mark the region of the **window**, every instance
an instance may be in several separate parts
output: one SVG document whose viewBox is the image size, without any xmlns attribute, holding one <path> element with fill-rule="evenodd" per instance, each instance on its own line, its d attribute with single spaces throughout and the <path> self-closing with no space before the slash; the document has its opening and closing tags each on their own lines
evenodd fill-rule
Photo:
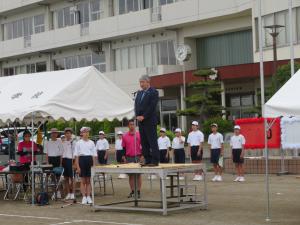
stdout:
<svg viewBox="0 0 300 225">
<path fill-rule="evenodd" d="M 91 64 L 91 55 L 80 55 L 82 56 L 78 56 L 78 61 L 79 67 L 83 67 L 90 66 Z"/>
<path fill-rule="evenodd" d="M 79 20 L 79 23 L 88 23 L 90 21 L 89 18 L 89 3 L 87 2 L 85 2 L 78 5 Z"/>
<path fill-rule="evenodd" d="M 45 15 L 36 15 L 38 16 L 34 16 L 34 29 L 35 33 L 40 33 L 45 31 L 44 16 Z"/>
<path fill-rule="evenodd" d="M 46 62 L 38 62 L 40 63 L 36 63 L 36 72 L 43 72 L 47 70 Z"/>
<path fill-rule="evenodd" d="M 153 0 L 144 0 L 144 9 L 151 8 L 153 8 Z"/>
<path fill-rule="evenodd" d="M 151 48 L 151 44 L 147 44 L 145 45 L 144 46 L 144 65 L 145 67 L 149 67 L 152 66 L 152 59 Z"/>
<path fill-rule="evenodd" d="M 159 64 L 163 65 L 167 65 L 168 63 L 168 43 L 167 41 L 163 41 L 159 43 Z"/>
<path fill-rule="evenodd" d="M 116 49 L 115 52 L 115 70 L 117 71 L 121 70 L 121 49 Z"/>
<path fill-rule="evenodd" d="M 119 0 L 119 14 L 124 14 L 126 13 L 138 11 L 141 7 L 140 8 L 141 0 Z"/>
<path fill-rule="evenodd" d="M 8 76 L 13 75 L 15 74 L 14 67 L 10 67 L 8 68 L 4 68 L 3 72 L 4 70 L 4 76 Z"/>
<path fill-rule="evenodd" d="M 128 48 L 124 48 L 122 49 L 121 50 L 121 66 L 122 70 L 124 70 L 128 69 Z"/>
<path fill-rule="evenodd" d="M 29 36 L 33 34 L 33 28 L 32 17 L 28 18 L 25 18 L 23 22 L 24 24 L 24 35 L 25 37 Z"/>
<path fill-rule="evenodd" d="M 65 26 L 64 23 L 64 9 L 60 9 L 62 10 L 59 10 L 56 12 L 57 16 L 57 24 L 58 28 L 61 28 Z"/>
<path fill-rule="evenodd" d="M 177 100 L 175 99 L 162 99 L 161 102 L 162 111 L 176 111 L 177 109 Z"/>
<path fill-rule="evenodd" d="M 99 20 L 99 19 L 104 17 L 104 5 L 103 0 L 94 0 L 92 1 L 91 2 L 90 8 L 91 10 L 91 19 L 92 21 Z"/>
<path fill-rule="evenodd" d="M 92 65 L 93 65 L 101 72 L 106 72 L 105 54 L 104 53 L 96 54 L 98 53 L 93 53 L 92 56 Z"/>
<path fill-rule="evenodd" d="M 297 29 L 296 27 L 297 31 L 297 33 L 296 31 L 297 35 L 297 39 L 299 43 L 300 41 L 300 7 L 297 7 L 296 10 L 296 23 Z"/>
<path fill-rule="evenodd" d="M 66 69 L 65 64 L 65 60 L 63 59 L 55 59 L 54 62 L 54 70 L 62 70 Z"/>
<path fill-rule="evenodd" d="M 168 47 L 169 65 L 176 65 L 175 49 L 174 48 L 174 41 L 170 40 L 168 42 Z"/>
<path fill-rule="evenodd" d="M 26 73 L 35 73 L 36 71 L 36 65 L 34 64 L 27 64 L 26 67 Z"/>
<path fill-rule="evenodd" d="M 165 5 L 166 4 L 173 3 L 176 1 L 174 0 L 159 0 L 160 5 Z"/>
<path fill-rule="evenodd" d="M 77 57 L 75 56 L 69 56 L 71 57 L 67 57 L 65 60 L 66 65 L 66 69 L 68 69 L 77 68 L 78 66 Z"/>
<path fill-rule="evenodd" d="M 143 46 L 141 45 L 142 46 L 137 46 L 137 67 L 139 68 L 143 67 L 144 63 L 143 56 Z"/>
<path fill-rule="evenodd" d="M 9 40 L 13 38 L 13 28 L 11 23 L 7 23 L 9 24 L 5 24 L 5 31 L 6 33 L 5 40 Z"/>
<path fill-rule="evenodd" d="M 129 68 L 136 68 L 137 66 L 137 60 L 136 51 L 136 47 L 130 47 L 129 50 Z"/>
<path fill-rule="evenodd" d="M 286 24 L 287 26 L 288 15 L 288 11 L 284 11 L 276 13 L 275 14 L 275 24 L 278 25 L 285 26 L 281 28 L 279 28 L 279 33 L 277 37 L 277 44 L 279 45 L 283 45 L 290 41 L 287 38 L 287 33 L 289 33 L 285 31 L 287 30 Z"/>
</svg>

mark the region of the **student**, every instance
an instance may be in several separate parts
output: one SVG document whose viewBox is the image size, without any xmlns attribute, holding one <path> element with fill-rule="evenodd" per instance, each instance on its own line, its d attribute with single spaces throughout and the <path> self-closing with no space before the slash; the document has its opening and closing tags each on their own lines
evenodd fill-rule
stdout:
<svg viewBox="0 0 300 225">
<path fill-rule="evenodd" d="M 223 156 L 224 148 L 223 142 L 224 143 L 223 139 L 223 135 L 218 132 L 217 133 L 218 127 L 219 126 L 215 123 L 214 122 L 211 126 L 212 133 L 209 135 L 208 142 L 210 148 L 211 156 L 211 163 L 213 164 L 215 175 L 213 179 L 212 180 L 213 182 L 217 181 L 221 182 L 222 180 L 222 168 L 219 164 L 219 160 L 220 156 Z"/>
<path fill-rule="evenodd" d="M 130 120 L 129 119 L 128 124 L 129 131 L 124 134 L 122 138 L 122 145 L 125 150 L 125 155 L 122 159 L 127 163 L 138 163 L 143 160 L 141 146 L 141 142 L 140 133 L 136 131 L 134 120 Z M 129 183 L 131 191 L 129 195 L 128 194 L 128 198 L 130 198 L 134 197 L 135 178 L 133 174 L 129 174 Z M 142 177 L 141 175 L 137 175 L 138 184 L 137 185 L 137 195 L 139 199 L 141 196 Z"/>
<path fill-rule="evenodd" d="M 51 131 L 50 140 L 46 142 L 44 148 L 45 146 L 46 159 L 49 164 L 52 164 L 53 167 L 60 167 L 62 162 L 62 156 L 63 150 L 62 141 L 57 138 L 58 136 L 58 131 L 56 128 L 52 128 Z"/>
<path fill-rule="evenodd" d="M 28 166 L 29 169 L 32 161 L 32 146 L 31 135 L 30 131 L 26 130 L 23 133 L 23 141 L 18 144 L 18 150 L 17 154 L 20 155 L 19 159 L 20 163 L 25 165 Z M 35 155 L 38 151 L 36 143 L 34 142 L 34 153 Z M 33 163 L 36 164 L 36 157 L 34 154 L 34 161 Z"/>
<path fill-rule="evenodd" d="M 72 128 L 65 128 L 64 133 L 65 140 L 62 142 L 63 148 L 62 165 L 64 168 L 64 174 L 63 172 L 65 184 L 66 196 L 65 200 L 73 200 L 75 199 L 74 190 L 74 184 L 73 180 L 74 176 L 73 169 L 73 163 L 74 157 L 75 143 L 72 139 L 72 136 L 73 132 Z"/>
<path fill-rule="evenodd" d="M 244 161 L 244 153 L 245 137 L 241 134 L 240 133 L 240 126 L 236 125 L 235 127 L 234 125 L 234 134 L 231 138 L 230 140 L 230 144 L 232 151 L 232 159 L 234 164 L 235 164 L 237 175 L 236 179 L 233 181 L 238 182 L 245 182 L 243 165 Z"/>
<path fill-rule="evenodd" d="M 115 149 L 116 159 L 117 163 L 122 164 L 120 163 L 124 163 L 124 158 L 123 158 L 125 155 L 125 150 L 123 148 L 122 143 L 122 139 L 123 133 L 122 131 L 118 131 L 117 134 L 117 138 L 115 142 Z M 118 178 L 120 179 L 124 179 L 128 177 L 127 176 L 126 174 L 120 174 Z"/>
<path fill-rule="evenodd" d="M 172 148 L 174 152 L 174 162 L 178 164 L 185 163 L 185 151 L 184 149 L 185 137 L 182 136 L 181 132 L 182 132 L 180 128 L 176 128 L 175 130 L 175 134 L 176 136 L 172 141 Z M 180 176 L 179 179 L 182 180 L 185 178 L 182 176 Z"/>
<path fill-rule="evenodd" d="M 78 173 L 81 178 L 81 182 L 80 186 L 82 197 L 82 204 L 91 204 L 93 203 L 91 197 L 91 167 L 95 165 L 96 165 L 96 161 L 97 153 L 94 142 L 89 139 L 89 135 L 90 129 L 89 127 L 82 127 L 80 130 L 81 136 L 82 138 L 76 143 L 75 148 L 74 157 L 75 155 L 76 168 Z"/>
<path fill-rule="evenodd" d="M 203 155 L 203 149 L 204 135 L 198 128 L 199 125 L 197 121 L 193 121 L 192 124 L 192 130 L 189 134 L 188 137 L 187 142 L 189 146 L 189 151 L 191 158 L 192 163 L 201 163 Z M 203 179 L 201 170 L 199 171 L 195 171 L 195 175 L 194 176 L 193 181 L 202 181 Z"/>
<path fill-rule="evenodd" d="M 171 143 L 170 140 L 168 136 L 166 136 L 166 130 L 165 128 L 161 128 L 160 131 L 160 137 L 158 139 L 158 144 L 160 152 L 160 163 L 169 163 L 169 151 L 171 147 Z"/>
<path fill-rule="evenodd" d="M 105 135 L 104 131 L 100 131 L 99 134 L 99 139 L 96 144 L 96 148 L 98 156 L 98 160 L 99 164 L 103 165 L 108 163 L 107 162 L 108 156 L 109 144 L 106 138 L 105 139 Z"/>
</svg>

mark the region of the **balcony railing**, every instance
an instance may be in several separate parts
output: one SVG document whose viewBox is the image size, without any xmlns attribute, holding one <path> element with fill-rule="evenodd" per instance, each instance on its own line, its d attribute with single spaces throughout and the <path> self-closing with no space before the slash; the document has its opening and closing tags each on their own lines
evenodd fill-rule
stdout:
<svg viewBox="0 0 300 225">
<path fill-rule="evenodd" d="M 28 36 L 24 36 L 24 48 L 32 47 L 31 46 L 31 36 L 30 35 Z"/>
<path fill-rule="evenodd" d="M 158 22 L 162 20 L 161 7 L 162 6 L 157 6 L 159 7 L 154 7 L 150 9 L 150 16 L 151 18 L 150 17 L 151 22 Z"/>
</svg>

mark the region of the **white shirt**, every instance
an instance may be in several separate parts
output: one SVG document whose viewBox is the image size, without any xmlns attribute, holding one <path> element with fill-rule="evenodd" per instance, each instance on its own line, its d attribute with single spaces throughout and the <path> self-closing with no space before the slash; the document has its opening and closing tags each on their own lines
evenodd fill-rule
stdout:
<svg viewBox="0 0 300 225">
<path fill-rule="evenodd" d="M 122 141 L 122 139 L 117 139 L 115 143 L 115 149 L 118 150 L 123 150 Z"/>
<path fill-rule="evenodd" d="M 97 153 L 94 142 L 90 140 L 86 141 L 85 141 L 81 139 L 76 144 L 75 149 L 74 156 L 97 156 Z"/>
<path fill-rule="evenodd" d="M 172 144 L 172 148 L 175 149 L 180 149 L 184 148 L 185 137 L 181 136 L 181 137 L 176 137 L 173 139 Z M 182 142 L 183 141 L 181 144 L 180 139 L 181 138 Z"/>
<path fill-rule="evenodd" d="M 171 147 L 171 143 L 169 137 L 165 136 L 166 137 L 160 137 L 158 138 L 158 142 L 159 150 L 165 150 L 170 148 Z"/>
<path fill-rule="evenodd" d="M 63 158 L 74 159 L 74 155 L 75 147 L 76 144 L 75 141 L 71 140 L 70 141 L 66 140 L 63 143 L 62 141 L 63 151 Z"/>
<path fill-rule="evenodd" d="M 99 151 L 105 151 L 109 149 L 109 144 L 107 140 L 108 139 L 103 138 L 105 139 L 99 139 L 96 144 L 96 150 Z"/>
<path fill-rule="evenodd" d="M 246 142 L 245 137 L 241 134 L 237 135 L 233 135 L 230 140 L 230 145 L 232 148 L 233 149 L 242 149 Z"/>
<path fill-rule="evenodd" d="M 209 144 L 211 145 L 211 149 L 218 149 L 222 147 L 220 146 L 224 143 L 223 139 L 223 135 L 217 132 L 216 134 L 213 133 L 209 135 L 208 141 L 208 145 Z"/>
<path fill-rule="evenodd" d="M 55 140 L 57 141 L 50 140 L 45 142 L 44 151 L 44 152 L 49 155 L 47 156 L 53 157 L 62 156 L 63 152 L 63 150 L 62 141 L 59 139 Z"/>
<path fill-rule="evenodd" d="M 191 131 L 188 136 L 187 143 L 191 145 L 189 146 L 200 146 L 204 141 L 204 134 L 199 130 L 195 131 Z"/>
</svg>

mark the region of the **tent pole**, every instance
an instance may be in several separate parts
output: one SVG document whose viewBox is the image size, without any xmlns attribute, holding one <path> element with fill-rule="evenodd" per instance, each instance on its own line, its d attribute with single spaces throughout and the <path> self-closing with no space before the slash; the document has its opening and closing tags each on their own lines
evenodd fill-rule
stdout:
<svg viewBox="0 0 300 225">
<path fill-rule="evenodd" d="M 260 77 L 261 97 L 261 104 L 262 116 L 264 119 L 264 125 L 265 133 L 264 131 L 265 150 L 264 148 L 265 156 L 265 163 L 266 169 L 265 173 L 266 189 L 267 198 L 266 221 L 270 221 L 270 207 L 269 186 L 269 166 L 268 162 L 269 156 L 267 145 L 267 131 L 268 133 L 267 126 L 267 120 L 265 117 L 264 107 L 265 101 L 265 91 L 264 76 L 264 72 L 263 51 L 263 38 L 262 34 L 263 30 L 262 23 L 262 0 L 258 0 L 258 20 L 259 30 L 258 28 L 259 36 L 259 45 L 260 65 Z"/>
<path fill-rule="evenodd" d="M 34 165 L 34 114 L 32 111 L 31 129 L 32 129 L 31 134 L 32 132 L 32 152 L 31 156 L 32 154 L 31 169 L 31 177 L 32 175 L 31 179 L 32 183 L 31 182 L 32 188 L 32 200 L 31 204 L 34 205 L 35 188 L 34 185 L 34 167 L 33 169 Z"/>
</svg>

